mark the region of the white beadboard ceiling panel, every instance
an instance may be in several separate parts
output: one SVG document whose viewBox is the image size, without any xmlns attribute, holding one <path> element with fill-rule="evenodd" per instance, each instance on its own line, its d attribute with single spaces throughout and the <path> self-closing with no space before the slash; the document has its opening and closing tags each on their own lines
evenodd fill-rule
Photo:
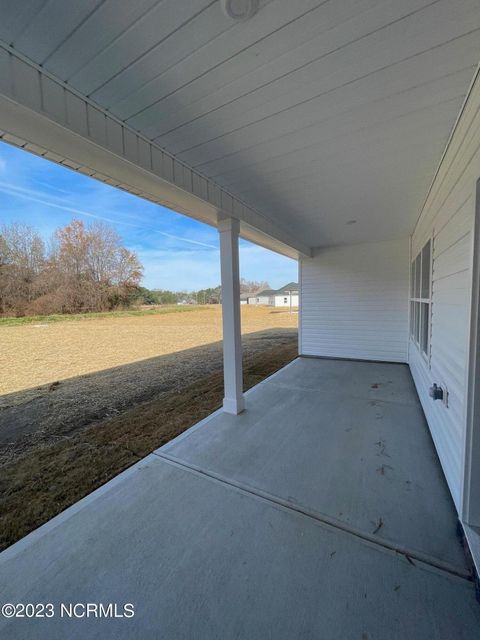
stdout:
<svg viewBox="0 0 480 640">
<path fill-rule="evenodd" d="M 219 0 L 22 0 L 0 0 L 0 39 L 112 115 L 285 228 L 294 228 L 298 237 L 310 247 L 402 237 L 411 233 L 480 57 L 480 2 L 469 0 L 260 0 L 258 12 L 246 22 L 234 22 L 223 13 Z"/>
</svg>

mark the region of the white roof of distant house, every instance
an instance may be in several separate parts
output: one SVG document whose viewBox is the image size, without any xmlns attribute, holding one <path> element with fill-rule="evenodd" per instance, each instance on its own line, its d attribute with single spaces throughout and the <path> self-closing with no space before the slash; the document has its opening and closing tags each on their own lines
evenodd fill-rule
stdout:
<svg viewBox="0 0 480 640">
<path fill-rule="evenodd" d="M 276 294 L 276 290 L 269 289 L 265 289 L 255 293 L 251 294 L 250 298 L 251 297 L 268 297 Z"/>
<path fill-rule="evenodd" d="M 269 297 L 277 295 L 283 295 L 291 293 L 293 294 L 298 293 L 299 288 L 298 283 L 291 282 L 276 290 L 272 289 L 265 289 L 257 292 L 253 292 L 245 294 L 241 294 L 240 299 L 246 299 L 252 297 L 258 297 L 256 298 L 265 297 Z"/>
<path fill-rule="evenodd" d="M 298 283 L 294 282 L 290 282 L 282 287 L 276 291 L 276 294 L 293 293 L 298 293 L 299 289 L 299 287 Z"/>
</svg>

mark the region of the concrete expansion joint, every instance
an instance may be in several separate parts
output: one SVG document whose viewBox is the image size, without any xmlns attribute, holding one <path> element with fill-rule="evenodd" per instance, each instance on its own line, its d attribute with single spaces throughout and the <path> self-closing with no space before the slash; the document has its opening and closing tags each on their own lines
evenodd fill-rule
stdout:
<svg viewBox="0 0 480 640">
<path fill-rule="evenodd" d="M 417 567 L 416 562 L 420 563 L 448 577 L 456 577 L 472 583 L 473 578 L 471 573 L 458 568 L 447 562 L 442 561 L 421 552 L 405 548 L 381 538 L 350 526 L 345 523 L 297 504 L 293 504 L 287 500 L 242 483 L 232 480 L 214 472 L 209 471 L 158 450 L 152 453 L 167 463 L 185 471 L 218 483 L 254 498 L 271 504 L 315 521 L 319 524 L 331 530 L 342 532 L 355 538 L 360 542 L 372 545 L 383 551 L 401 555 L 413 567 Z"/>
</svg>

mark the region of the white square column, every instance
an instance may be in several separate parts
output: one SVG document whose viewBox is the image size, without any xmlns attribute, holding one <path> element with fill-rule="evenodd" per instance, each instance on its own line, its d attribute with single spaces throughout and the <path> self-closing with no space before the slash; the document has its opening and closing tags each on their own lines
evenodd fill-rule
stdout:
<svg viewBox="0 0 480 640">
<path fill-rule="evenodd" d="M 232 218 L 218 220 L 218 229 L 220 236 L 220 249 L 222 300 L 223 346 L 224 380 L 224 393 L 223 408 L 225 412 L 236 415 L 242 412 L 245 408 L 243 390 L 242 352 L 241 335 L 240 290 L 239 267 L 239 220 Z"/>
</svg>

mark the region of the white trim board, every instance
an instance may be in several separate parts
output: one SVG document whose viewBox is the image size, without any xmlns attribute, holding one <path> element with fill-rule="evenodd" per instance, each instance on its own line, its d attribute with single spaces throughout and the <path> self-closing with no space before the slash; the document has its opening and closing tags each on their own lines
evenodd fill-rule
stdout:
<svg viewBox="0 0 480 640">
<path fill-rule="evenodd" d="M 480 179 L 477 179 L 475 187 L 474 222 L 472 237 L 471 309 L 470 314 L 469 359 L 467 381 L 466 426 L 464 448 L 464 464 L 462 514 L 464 522 L 472 526 L 480 527 Z M 476 559 L 480 562 L 480 558 Z"/>
</svg>

